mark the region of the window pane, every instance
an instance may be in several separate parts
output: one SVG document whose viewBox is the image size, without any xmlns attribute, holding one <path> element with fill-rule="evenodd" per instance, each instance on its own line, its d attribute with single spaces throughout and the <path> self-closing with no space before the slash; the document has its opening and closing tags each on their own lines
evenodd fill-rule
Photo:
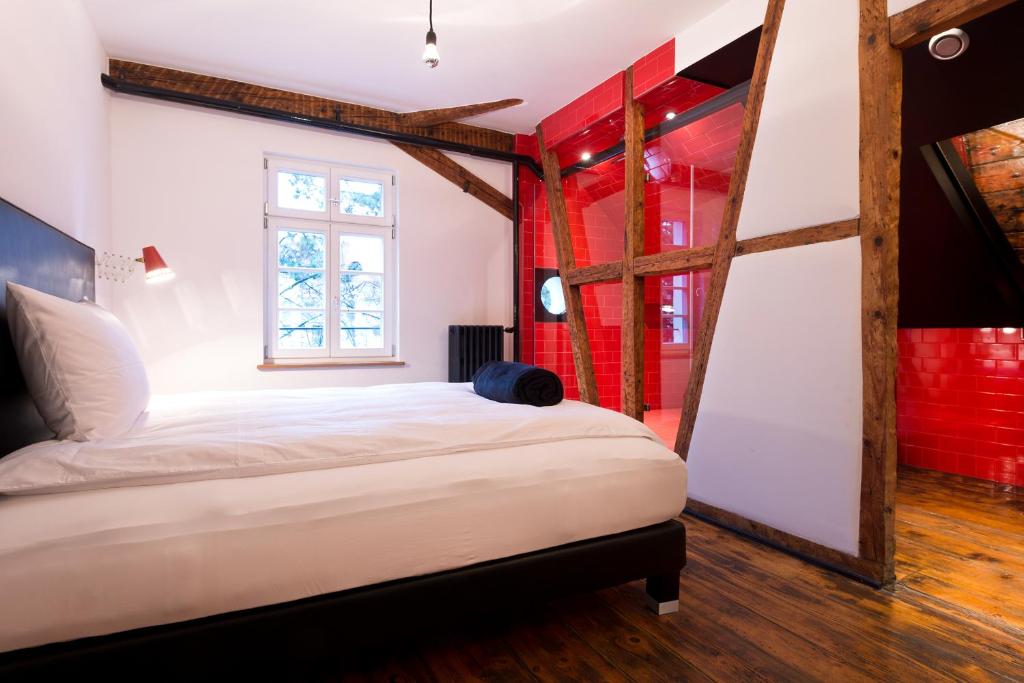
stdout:
<svg viewBox="0 0 1024 683">
<path fill-rule="evenodd" d="M 324 326 L 325 315 L 323 311 L 280 311 L 278 317 L 278 348 L 283 349 L 315 349 L 324 348 Z"/>
<path fill-rule="evenodd" d="M 342 310 L 362 309 L 381 310 L 383 301 L 383 280 L 381 275 L 355 275 L 343 273 L 340 277 L 339 304 Z"/>
<path fill-rule="evenodd" d="M 379 272 L 384 272 L 384 239 L 379 237 L 351 234 L 345 234 L 340 237 L 340 269 L 345 270 Z"/>
<path fill-rule="evenodd" d="M 372 181 L 351 179 L 340 179 L 339 186 L 338 207 L 340 212 L 348 215 L 380 217 L 384 216 L 383 201 L 384 188 L 382 183 Z"/>
<path fill-rule="evenodd" d="M 288 171 L 277 171 L 277 205 L 282 208 L 323 212 L 326 208 L 326 178 L 322 176 Z"/>
<path fill-rule="evenodd" d="M 278 275 L 278 305 L 283 308 L 292 307 L 325 309 L 325 279 L 322 273 L 280 271 Z"/>
<path fill-rule="evenodd" d="M 566 313 L 566 307 L 562 285 L 560 277 L 555 276 L 547 279 L 542 285 L 540 295 L 541 303 L 546 310 L 553 315 L 561 315 Z"/>
<path fill-rule="evenodd" d="M 280 267 L 303 268 L 325 268 L 326 254 L 326 238 L 323 233 L 288 230 L 278 230 L 278 237 L 279 245 L 278 250 Z"/>
<path fill-rule="evenodd" d="M 726 201 L 741 130 L 744 108 L 742 104 L 735 103 L 645 143 L 645 167 L 649 179 L 645 186 L 647 225 L 645 248 L 647 254 L 714 245 L 717 239 Z M 658 225 L 658 233 L 653 232 L 654 225 Z"/>
<path fill-rule="evenodd" d="M 341 312 L 339 346 L 343 349 L 354 349 L 383 348 L 382 321 L 382 313 L 362 312 Z"/>
</svg>

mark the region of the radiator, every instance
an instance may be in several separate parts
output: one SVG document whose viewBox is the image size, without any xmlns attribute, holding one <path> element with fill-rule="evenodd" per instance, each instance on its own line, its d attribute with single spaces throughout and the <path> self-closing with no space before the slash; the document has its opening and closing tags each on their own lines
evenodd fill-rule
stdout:
<svg viewBox="0 0 1024 683">
<path fill-rule="evenodd" d="M 449 325 L 449 382 L 470 382 L 476 370 L 486 362 L 494 360 L 503 360 L 504 352 L 504 327 L 499 325 Z"/>
</svg>

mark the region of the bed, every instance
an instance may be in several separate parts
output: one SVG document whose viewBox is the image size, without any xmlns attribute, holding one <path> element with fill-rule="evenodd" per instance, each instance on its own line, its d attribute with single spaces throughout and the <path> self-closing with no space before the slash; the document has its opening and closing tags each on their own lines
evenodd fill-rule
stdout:
<svg viewBox="0 0 1024 683">
<path fill-rule="evenodd" d="M 307 661 L 534 601 L 645 579 L 652 607 L 660 614 L 677 608 L 679 572 L 685 562 L 685 529 L 674 519 L 685 504 L 685 466 L 642 425 L 617 414 L 570 401 L 545 409 L 497 404 L 474 395 L 471 385 L 432 383 L 353 389 L 208 393 L 154 398 L 143 417 L 125 436 L 89 442 L 54 441 L 26 392 L 6 329 L 0 329 L 0 372 L 4 380 L 0 436 L 0 584 L 0 675 L 95 669 L 141 671 L 161 667 Z M 72 301 L 93 295 L 93 251 L 12 205 L 0 202 L 0 298 L 7 278 Z"/>
</svg>

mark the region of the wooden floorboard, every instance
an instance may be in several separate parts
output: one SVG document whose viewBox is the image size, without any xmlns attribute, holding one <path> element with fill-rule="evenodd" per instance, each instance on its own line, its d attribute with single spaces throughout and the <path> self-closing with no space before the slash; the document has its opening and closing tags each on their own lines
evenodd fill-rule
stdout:
<svg viewBox="0 0 1024 683">
<path fill-rule="evenodd" d="M 415 642 L 388 647 L 326 673 L 321 680 L 403 681 L 838 681 L 1024 680 L 1024 490 L 921 470 L 901 469 L 897 497 L 896 585 L 880 591 L 689 517 L 689 562 L 681 578 L 680 613 L 658 618 L 645 609 L 643 584 L 635 583 L 468 625 L 456 632 L 427 635 Z"/>
</svg>

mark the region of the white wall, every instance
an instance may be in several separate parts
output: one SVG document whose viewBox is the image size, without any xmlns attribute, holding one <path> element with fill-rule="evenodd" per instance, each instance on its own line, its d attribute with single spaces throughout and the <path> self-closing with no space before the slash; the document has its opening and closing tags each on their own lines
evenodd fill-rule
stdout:
<svg viewBox="0 0 1024 683">
<path fill-rule="evenodd" d="M 693 498 L 855 555 L 858 541 L 862 424 L 862 381 L 860 315 L 860 238 L 741 256 L 733 261 L 717 326 L 688 463 L 690 468 L 689 493 Z"/>
<path fill-rule="evenodd" d="M 859 239 L 738 257 L 733 262 L 716 331 L 690 453 L 690 493 L 693 498 L 853 555 L 858 552 L 862 411 Z M 850 218 L 859 214 L 858 179 L 859 96 L 858 89 L 858 0 L 787 0 L 770 70 L 738 230 L 741 239 Z M 735 0 L 677 37 L 677 69 L 686 66 L 762 23 L 768 0 Z"/>
<path fill-rule="evenodd" d="M 114 309 L 139 341 L 156 392 L 176 392 L 204 389 L 344 385 L 447 380 L 447 324 L 511 324 L 512 275 L 511 260 L 512 223 L 388 143 L 240 116 L 116 95 L 111 100 L 113 198 L 113 240 L 116 251 L 135 254 L 145 245 L 155 244 L 178 276 L 164 285 L 145 285 L 140 274 L 114 291 Z M 263 342 L 263 154 L 270 153 L 397 169 L 399 186 L 399 244 L 400 354 L 407 367 L 258 371 Z M 459 156 L 458 161 L 505 193 L 511 193 L 510 165 Z"/>
<path fill-rule="evenodd" d="M 110 185 L 108 107 L 109 96 L 100 84 L 100 74 L 107 70 L 106 55 L 85 12 L 77 0 L 0 0 L 0 122 L 0 196 L 100 251 L 109 247 Z"/>
</svg>

